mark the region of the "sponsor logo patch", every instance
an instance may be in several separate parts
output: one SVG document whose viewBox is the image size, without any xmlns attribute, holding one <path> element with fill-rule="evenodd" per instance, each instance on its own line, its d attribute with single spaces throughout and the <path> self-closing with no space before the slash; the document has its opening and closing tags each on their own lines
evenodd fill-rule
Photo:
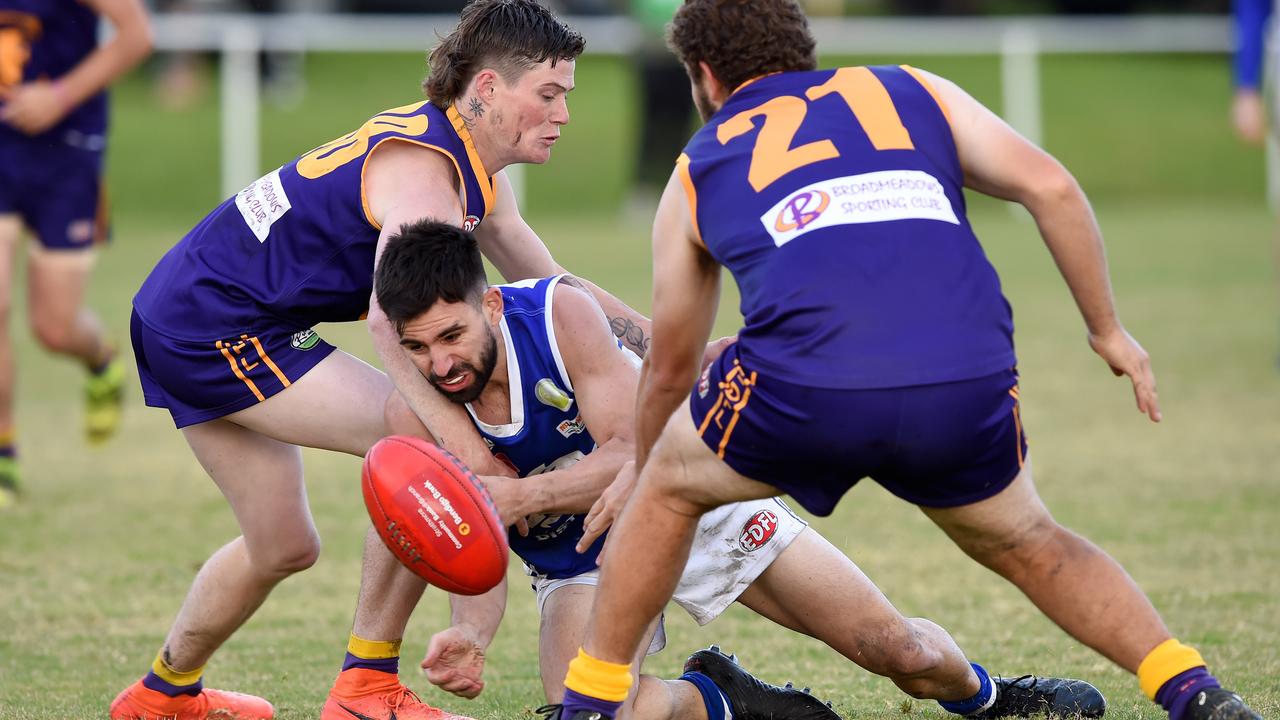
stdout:
<svg viewBox="0 0 1280 720">
<path fill-rule="evenodd" d="M 275 170 L 252 183 L 236 195 L 235 202 L 247 225 L 261 244 L 265 241 L 272 225 L 292 208 L 280 179 L 280 169 Z"/>
<path fill-rule="evenodd" d="M 320 338 L 314 330 L 310 329 L 298 332 L 292 335 L 290 343 L 294 349 L 305 351 L 313 348 L 319 343 Z"/>
<path fill-rule="evenodd" d="M 758 550 L 767 544 L 774 536 L 778 527 L 778 518 L 776 514 L 768 510 L 760 510 L 743 526 L 739 539 L 739 544 L 742 550 L 749 553 Z"/>
<path fill-rule="evenodd" d="M 706 397 L 710 388 L 709 373 L 710 375 L 711 364 L 705 369 L 704 369 L 700 377 L 697 387 L 698 395 L 700 399 Z"/>
<path fill-rule="evenodd" d="M 761 216 L 760 221 L 778 248 L 808 232 L 826 227 L 913 219 L 938 221 L 958 225 L 959 221 L 942 184 L 930 174 L 915 170 L 897 170 L 866 173 L 821 181 L 799 189 L 778 203 Z"/>
<path fill-rule="evenodd" d="M 568 438 L 574 435 L 579 434 L 585 431 L 585 425 L 582 420 L 580 413 L 577 417 L 571 420 L 566 419 L 557 425 L 557 429 L 563 437 Z"/>
</svg>

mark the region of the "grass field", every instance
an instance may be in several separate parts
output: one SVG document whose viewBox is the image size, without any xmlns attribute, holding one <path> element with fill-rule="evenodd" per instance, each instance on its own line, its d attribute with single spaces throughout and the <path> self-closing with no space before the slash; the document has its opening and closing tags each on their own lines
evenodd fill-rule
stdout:
<svg viewBox="0 0 1280 720">
<path fill-rule="evenodd" d="M 1015 308 L 1025 413 L 1039 488 L 1058 518 L 1114 554 L 1149 593 L 1178 637 L 1199 647 L 1223 681 L 1249 698 L 1264 717 L 1280 717 L 1280 379 L 1275 367 L 1277 321 L 1270 248 L 1274 227 L 1261 202 L 1261 161 L 1227 137 L 1225 65 L 1220 58 L 1060 58 L 1045 63 L 1047 142 L 1078 174 L 1099 205 L 1123 320 L 1153 355 L 1166 421 L 1152 426 L 1132 406 L 1131 393 L 1087 350 L 1080 321 L 1030 221 L 991 203 L 975 203 L 975 223 Z M 79 370 L 38 352 L 18 319 L 19 417 L 28 502 L 0 517 L 0 719 L 103 717 L 111 696 L 144 672 L 200 562 L 236 533 L 233 517 L 162 411 L 142 408 L 135 392 L 122 435 L 106 448 L 87 450 L 79 437 Z M 1127 676 L 1050 625 L 1015 591 L 962 556 L 922 515 L 866 482 L 816 528 L 851 555 L 907 614 L 928 616 L 950 629 L 970 657 L 998 673 L 1043 672 L 1088 678 L 1107 693 L 1115 719 L 1162 717 Z M 360 544 L 367 521 L 359 499 L 357 459 L 310 451 L 306 456 L 311 502 L 326 547 L 317 567 L 286 582 L 208 668 L 208 684 L 268 696 L 285 719 L 315 717 L 342 656 L 358 582 Z M 531 219 L 561 261 L 643 309 L 648 306 L 649 265 L 645 223 L 619 219 L 613 208 L 626 193 L 627 142 L 634 127 L 626 73 L 613 62 L 583 62 L 573 102 L 574 121 L 551 163 L 528 173 Z M 156 258 L 217 200 L 215 105 L 166 114 L 136 78 L 118 93 L 111 173 L 117 202 L 116 244 L 103 258 L 91 295 L 109 324 L 124 338 L 130 297 Z M 862 672 L 810 640 L 787 634 L 737 608 L 702 630 L 677 610 L 669 616 L 670 647 L 647 667 L 662 676 L 675 674 L 688 651 L 718 641 L 764 678 L 809 683 L 849 718 L 944 717 L 935 704 L 908 701 L 889 682 Z M 367 114 L 411 98 L 421 63 L 413 57 L 321 57 L 309 60 L 312 91 L 302 107 L 265 117 L 264 167 L 273 166 L 360 123 Z M 448 622 L 443 595 L 429 592 L 410 628 L 405 647 L 405 679 L 427 699 L 483 720 L 526 717 L 541 702 L 534 646 L 537 626 L 532 596 L 516 581 L 505 627 L 491 650 L 485 694 L 470 704 L 438 693 L 412 671 L 431 633 Z M 959 80 L 989 102 L 998 97 L 990 58 L 921 62 Z M 362 325 L 320 328 L 326 338 L 368 357 Z M 735 300 L 726 296 L 719 330 L 735 329 Z"/>
</svg>

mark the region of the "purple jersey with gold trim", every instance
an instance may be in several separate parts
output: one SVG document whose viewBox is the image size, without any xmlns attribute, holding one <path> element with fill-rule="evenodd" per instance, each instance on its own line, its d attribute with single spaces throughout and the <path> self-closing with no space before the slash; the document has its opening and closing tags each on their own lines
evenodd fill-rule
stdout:
<svg viewBox="0 0 1280 720">
<path fill-rule="evenodd" d="M 981 377 L 1015 366 L 1012 318 L 997 276 L 966 219 L 962 172 L 945 110 L 922 74 L 910 67 L 885 66 L 784 73 L 762 77 L 739 88 L 689 143 L 678 164 L 700 236 L 715 259 L 730 270 L 739 286 L 745 326 L 738 338 L 743 364 L 789 382 L 810 387 L 856 389 L 924 385 Z"/>
<path fill-rule="evenodd" d="M 69 72 L 97 47 L 99 18 L 94 10 L 75 0 L 0 0 L 0 89 L 38 80 L 56 80 Z M 73 110 L 59 123 L 36 139 L 49 138 L 87 149 L 102 150 L 107 124 L 107 97 L 104 91 L 92 97 Z M 0 139 L 26 137 L 6 124 L 0 123 Z"/>
<path fill-rule="evenodd" d="M 162 258 L 134 298 L 134 307 L 144 324 L 173 339 L 198 340 L 272 328 L 306 329 L 319 322 L 356 321 L 366 313 L 372 289 L 374 257 L 381 228 L 369 214 L 362 177 L 369 155 L 384 141 L 406 142 L 440 151 L 452 160 L 462 184 L 466 230 L 474 229 L 493 206 L 493 180 L 486 174 L 461 118 L 451 107 L 446 113 L 426 101 L 382 112 L 355 131 L 322 146 L 264 176 L 218 207 Z"/>
</svg>

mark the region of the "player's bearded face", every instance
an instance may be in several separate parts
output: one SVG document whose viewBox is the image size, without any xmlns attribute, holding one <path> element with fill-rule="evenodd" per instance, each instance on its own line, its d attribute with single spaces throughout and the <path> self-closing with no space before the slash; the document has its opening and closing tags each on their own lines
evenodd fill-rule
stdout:
<svg viewBox="0 0 1280 720">
<path fill-rule="evenodd" d="M 495 370 L 497 358 L 497 348 L 496 335 L 487 323 L 483 325 L 484 337 L 478 357 L 466 360 L 456 359 L 445 375 L 436 374 L 434 367 L 427 374 L 428 382 L 450 400 L 459 404 L 472 402 L 481 394 Z M 460 385 L 459 389 L 452 389 L 450 385 Z"/>
</svg>

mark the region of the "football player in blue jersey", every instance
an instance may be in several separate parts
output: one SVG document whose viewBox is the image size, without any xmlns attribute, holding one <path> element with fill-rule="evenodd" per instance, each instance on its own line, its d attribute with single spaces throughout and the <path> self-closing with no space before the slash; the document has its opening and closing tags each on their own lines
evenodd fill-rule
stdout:
<svg viewBox="0 0 1280 720">
<path fill-rule="evenodd" d="M 1280 48 L 1276 44 L 1276 25 L 1273 21 L 1274 0 L 1233 0 L 1232 13 L 1235 28 L 1236 44 L 1233 60 L 1233 79 L 1234 91 L 1231 110 L 1233 127 L 1241 140 L 1254 145 L 1266 145 L 1269 175 L 1280 161 L 1279 119 L 1276 114 L 1276 104 L 1280 99 L 1275 90 L 1276 86 Z M 1269 200 L 1275 210 L 1280 199 L 1277 177 L 1268 177 Z M 1280 274 L 1280 235 L 1273 239 L 1277 273 Z M 1280 354 L 1276 354 L 1276 364 L 1280 369 Z M 1264 83 L 1269 91 L 1264 93 Z M 1280 277 L 1276 285 L 1280 289 Z"/>
<path fill-rule="evenodd" d="M 106 88 L 148 55 L 151 47 L 150 26 L 141 0 L 5 0 L 0 3 L 0 509 L 16 500 L 19 484 L 13 411 L 14 367 L 9 318 L 16 248 L 24 227 L 33 235 L 27 262 L 28 312 L 35 335 L 45 349 L 77 360 L 87 369 L 85 429 L 91 443 L 104 440 L 114 433 L 120 423 L 124 368 L 99 319 L 84 303 L 97 245 L 106 239 L 107 217 L 102 175 L 107 129 Z M 115 27 L 115 36 L 100 46 L 98 42 L 99 15 Z"/>
<path fill-rule="evenodd" d="M 1116 374 L 1130 377 L 1138 409 L 1155 422 L 1161 416 L 1148 355 L 1125 330 L 1115 311 L 1100 233 L 1083 192 L 1067 170 L 951 82 L 906 66 L 816 70 L 815 44 L 802 11 L 794 0 L 688 0 L 675 15 L 669 38 L 691 77 L 693 93 L 706 124 L 687 145 L 660 203 L 653 234 L 655 260 L 652 345 L 643 367 L 637 403 L 637 484 L 615 527 L 583 648 L 567 671 L 563 720 L 613 718 L 632 683 L 630 665 L 650 623 L 670 597 L 701 514 L 726 503 L 787 493 L 815 514 L 828 515 L 849 487 L 867 476 L 918 507 L 972 557 L 1012 582 L 1066 632 L 1138 677 L 1142 690 L 1175 720 L 1258 720 L 1258 715 L 1210 674 L 1199 652 L 1175 640 L 1148 599 L 1115 559 L 1054 521 L 1033 487 L 1021 422 L 1009 306 L 966 218 L 963 187 L 1020 203 L 1030 211 L 1083 316 L 1091 346 Z M 730 270 L 742 291 L 743 331 L 694 388 L 700 347 L 714 320 L 722 266 Z M 943 706 L 962 715 L 1018 713 L 1018 682 L 989 682 L 984 678 L 972 696 Z"/>
<path fill-rule="evenodd" d="M 307 501 L 299 445 L 362 455 L 386 433 L 383 407 L 396 388 L 444 444 L 469 464 L 495 475 L 505 472 L 471 428 L 464 411 L 440 397 L 413 367 L 372 294 L 372 278 L 380 245 L 400 224 L 428 217 L 475 230 L 484 253 L 509 280 L 563 272 L 523 219 L 503 168 L 518 162 L 545 162 L 569 116 L 566 104 L 583 38 L 534 0 L 478 0 L 463 10 L 458 27 L 431 53 L 428 100 L 385 111 L 357 129 L 270 172 L 213 210 L 158 262 L 134 298 L 131 335 L 146 404 L 168 409 L 197 458 L 229 501 L 242 533 L 204 562 L 149 672 L 112 702 L 111 718 L 268 718 L 275 712 L 265 699 L 203 688 L 204 667 L 217 648 L 248 619 L 280 580 L 315 563 L 320 544 Z M 370 529 L 359 601 L 344 663 L 321 713 L 322 719 L 433 720 L 456 717 L 422 703 L 398 681 L 399 638 L 425 584 L 399 565 Z M 311 328 L 317 322 L 354 321 L 364 315 L 386 374 L 327 344 Z M 624 323 L 644 325 L 648 322 L 603 292 L 598 300 Z"/>
<path fill-rule="evenodd" d="M 517 469 L 518 479 L 489 479 L 502 514 L 528 516 L 528 532 L 510 532 L 511 548 L 524 562 L 537 598 L 540 618 L 540 669 L 547 701 L 558 704 L 564 692 L 562 678 L 581 641 L 597 581 L 603 522 L 627 492 L 612 480 L 634 455 L 634 403 L 639 371 L 639 357 L 619 346 L 594 299 L 563 276 L 489 287 L 479 250 L 471 233 L 442 223 L 424 221 L 406 226 L 388 241 L 374 284 L 378 300 L 420 372 L 448 398 L 464 405 L 492 453 Z M 703 516 L 674 598 L 700 624 L 709 623 L 736 600 L 785 627 L 816 637 L 861 666 L 890 678 L 903 690 L 918 698 L 957 700 L 971 696 L 981 679 L 947 632 L 929 620 L 904 618 L 856 566 L 775 498 L 726 505 Z M 691 656 L 679 681 L 642 677 L 629 716 L 635 720 L 807 719 L 834 720 L 840 716 L 806 692 L 760 682 L 714 647 Z M 483 690 L 484 654 L 505 612 L 506 586 L 478 598 L 453 598 L 453 625 L 434 636 L 423 664 L 432 683 L 467 698 Z M 1080 681 L 1042 679 L 1026 698 L 1059 716 L 1100 717 L 1106 702 L 1094 687 Z M 391 432 L 431 438 L 414 413 L 394 394 L 387 408 Z M 649 628 L 632 668 L 637 680 L 641 660 L 666 645 L 661 620 Z"/>
</svg>

